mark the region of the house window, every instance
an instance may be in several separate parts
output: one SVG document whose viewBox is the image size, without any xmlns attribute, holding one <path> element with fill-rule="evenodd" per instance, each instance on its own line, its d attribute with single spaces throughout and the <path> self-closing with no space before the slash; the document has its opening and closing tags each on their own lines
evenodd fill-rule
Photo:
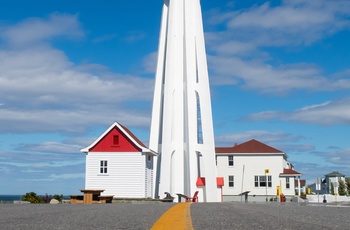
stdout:
<svg viewBox="0 0 350 230">
<path fill-rule="evenodd" d="M 229 183 L 229 187 L 234 187 L 234 176 L 232 175 L 231 174 L 228 178 Z"/>
<path fill-rule="evenodd" d="M 265 176 L 254 176 L 254 183 L 255 187 L 264 187 L 269 186 L 267 187 L 272 187 L 272 176 L 267 176 L 263 175 Z"/>
<path fill-rule="evenodd" d="M 254 179 L 255 183 L 255 187 L 259 187 L 259 176 L 255 176 L 254 178 L 256 179 Z"/>
<path fill-rule="evenodd" d="M 288 177 L 286 177 L 286 188 L 289 189 L 290 187 L 290 178 Z"/>
<path fill-rule="evenodd" d="M 230 166 L 234 166 L 234 163 L 233 156 L 228 156 L 228 165 Z"/>
<path fill-rule="evenodd" d="M 100 163 L 100 173 L 103 174 L 107 174 L 107 165 L 108 165 L 106 160 L 101 160 Z"/>
<path fill-rule="evenodd" d="M 113 138 L 113 145 L 119 145 L 119 135 L 114 135 Z"/>
<path fill-rule="evenodd" d="M 268 179 L 267 184 L 268 182 L 268 187 L 272 187 L 272 176 L 267 176 L 267 181 Z"/>
</svg>

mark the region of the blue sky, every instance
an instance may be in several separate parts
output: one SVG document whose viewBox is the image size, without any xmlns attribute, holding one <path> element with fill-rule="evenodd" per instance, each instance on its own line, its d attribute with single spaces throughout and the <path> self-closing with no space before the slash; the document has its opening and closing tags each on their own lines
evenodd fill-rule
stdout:
<svg viewBox="0 0 350 230">
<path fill-rule="evenodd" d="M 156 58 L 161 15 L 162 1 L 128 1 L 96 0 L 84 1 L 52 0 L 18 0 L 2 2 L 0 13 L 0 194 L 22 194 L 32 191 L 42 194 L 76 194 L 84 187 L 85 155 L 79 151 L 90 144 L 116 120 L 126 126 L 148 146 L 148 141 Z M 287 153 L 296 170 L 302 173 L 308 184 L 331 171 L 338 171 L 350 177 L 350 64 L 350 1 L 344 0 L 333 1 L 325 0 L 247 1 L 201 0 L 208 58 L 216 146 L 231 146 L 254 138 Z"/>
</svg>

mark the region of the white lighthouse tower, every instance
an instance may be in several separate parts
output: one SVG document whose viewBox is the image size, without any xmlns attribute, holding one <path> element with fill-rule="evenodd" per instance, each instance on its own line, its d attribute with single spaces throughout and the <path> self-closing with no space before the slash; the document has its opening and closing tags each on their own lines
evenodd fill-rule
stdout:
<svg viewBox="0 0 350 230">
<path fill-rule="evenodd" d="M 205 185 L 199 194 L 199 201 L 210 202 L 218 202 L 218 195 L 216 181 L 215 151 L 210 94 L 206 55 L 201 12 L 200 0 L 164 0 L 158 55 L 153 104 L 152 119 L 150 135 L 150 148 L 158 153 L 158 157 L 155 157 L 154 184 L 154 191 L 155 197 L 163 196 L 164 192 L 168 192 L 174 196 L 178 193 L 189 195 L 193 195 L 195 191 L 199 190 L 196 183 L 199 178 L 205 178 Z"/>
</svg>

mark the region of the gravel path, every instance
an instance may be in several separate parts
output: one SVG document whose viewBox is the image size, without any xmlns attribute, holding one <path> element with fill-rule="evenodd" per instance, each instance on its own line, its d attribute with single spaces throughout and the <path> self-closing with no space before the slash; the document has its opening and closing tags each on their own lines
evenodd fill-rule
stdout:
<svg viewBox="0 0 350 230">
<path fill-rule="evenodd" d="M 24 229 L 29 230 L 50 229 L 62 229 L 66 230 L 71 229 L 77 230 L 82 229 L 139 229 L 150 229 L 155 221 L 167 210 L 175 204 L 168 203 L 158 203 L 146 204 L 138 203 L 136 204 L 124 203 L 118 204 L 108 204 L 80 205 L 60 204 L 56 205 L 44 204 L 4 204 L 0 205 L 0 230 L 14 229 L 19 230 Z"/>
<path fill-rule="evenodd" d="M 175 204 L 169 203 L 138 203 L 134 204 L 126 203 L 120 203 L 116 204 L 75 205 L 65 204 L 52 205 L 48 204 L 0 204 L 0 230 L 15 229 L 37 230 L 44 229 L 72 229 L 76 230 L 83 229 L 150 229 L 162 214 Z M 309 230 L 318 229 L 349 229 L 350 223 L 350 206 L 322 205 L 303 205 L 295 203 L 243 203 L 230 202 L 226 203 L 192 203 L 191 208 L 192 222 L 194 229 L 255 229 L 305 229 Z"/>
<path fill-rule="evenodd" d="M 344 229 L 349 229 L 350 223 L 350 210 L 349 206 L 324 205 L 309 205 L 293 203 L 243 203 L 229 202 L 231 203 L 211 204 L 192 204 L 191 209 L 192 221 L 194 229 L 266 229 L 303 229 L 307 230 Z"/>
</svg>

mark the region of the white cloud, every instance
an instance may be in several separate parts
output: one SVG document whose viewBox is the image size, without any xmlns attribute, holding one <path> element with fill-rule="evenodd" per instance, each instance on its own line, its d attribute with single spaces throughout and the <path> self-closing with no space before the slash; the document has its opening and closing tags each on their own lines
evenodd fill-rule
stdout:
<svg viewBox="0 0 350 230">
<path fill-rule="evenodd" d="M 18 150 L 27 151 L 41 152 L 48 153 L 48 152 L 55 153 L 72 153 L 76 154 L 83 146 L 76 145 L 70 144 L 61 143 L 57 142 L 42 142 L 44 143 L 37 144 L 25 145 L 21 146 Z"/>
<path fill-rule="evenodd" d="M 329 1 L 325 0 L 315 1 L 307 1 L 298 0 L 294 1 L 282 1 L 280 5 L 272 5 L 266 3 L 237 11 L 221 12 L 216 10 L 211 12 L 211 23 L 226 23 L 226 29 L 218 32 L 206 32 L 206 41 L 211 55 L 208 59 L 211 73 L 211 82 L 218 85 L 231 84 L 238 84 L 247 89 L 275 95 L 284 95 L 296 90 L 313 91 L 333 91 L 350 89 L 350 83 L 346 70 L 340 70 L 340 73 L 326 74 L 321 67 L 311 63 L 304 62 L 300 59 L 299 63 L 283 64 L 283 60 L 276 60 L 272 51 L 268 48 L 284 48 L 303 47 L 330 36 L 340 31 L 350 29 L 350 1 Z M 339 78 L 330 78 L 335 74 Z"/>
<path fill-rule="evenodd" d="M 85 178 L 85 173 L 79 173 L 75 174 L 53 174 L 49 176 L 49 178 L 54 180 L 59 179 L 68 179 L 81 178 Z"/>
<path fill-rule="evenodd" d="M 50 15 L 47 19 L 35 18 L 30 18 L 15 25 L 2 29 L 1 37 L 5 40 L 12 45 L 19 46 L 25 46 L 32 45 L 38 42 L 40 43 L 49 39 L 52 39 L 53 37 L 62 36 L 74 38 L 79 38 L 84 35 L 79 22 L 76 15 L 63 14 L 59 14 L 55 13 Z"/>
<path fill-rule="evenodd" d="M 275 119 L 285 121 L 289 121 L 299 123 L 317 124 L 324 125 L 350 124 L 350 98 L 346 98 L 341 100 L 333 101 L 329 101 L 324 103 L 307 106 L 296 110 L 291 112 L 281 111 L 269 111 L 252 114 L 243 119 L 254 121 L 263 120 L 271 120 Z"/>
<path fill-rule="evenodd" d="M 11 166 L 18 168 L 33 169 L 36 171 L 39 169 L 42 170 L 56 170 L 53 168 L 61 168 L 69 166 L 75 166 L 84 164 L 85 160 L 85 158 L 83 158 L 79 160 L 68 159 L 64 160 L 56 160 L 54 156 L 51 155 L 51 158 L 47 157 L 47 161 L 37 162 L 28 161 L 28 157 L 23 157 L 23 154 L 21 157 L 23 158 L 22 162 L 19 162 L 12 159 L 7 159 L 7 161 L 5 162 L 0 162 L 0 165 Z M 36 160 L 41 160 L 38 156 Z M 27 161 L 23 160 L 26 159 Z"/>
<path fill-rule="evenodd" d="M 348 98 L 342 100 L 323 103 L 319 105 L 309 106 L 293 112 L 287 115 L 284 119 L 295 122 L 309 123 L 325 125 L 344 124 L 350 124 L 350 99 Z"/>
<path fill-rule="evenodd" d="M 323 76 L 319 68 L 313 65 L 303 63 L 299 64 L 295 64 L 283 65 L 276 67 L 258 60 L 249 61 L 234 57 L 226 57 L 212 56 L 208 59 L 213 71 L 212 83 L 217 85 L 230 84 L 239 84 L 242 80 L 244 83 L 243 88 L 254 90 L 258 90 L 265 93 L 279 95 L 287 94 L 293 90 L 327 91 L 350 89 L 350 80 L 346 79 L 342 79 L 330 80 Z"/>
<path fill-rule="evenodd" d="M 244 120 L 253 121 L 268 120 L 272 120 L 283 116 L 284 113 L 280 111 L 264 111 L 262 112 L 261 112 L 249 115 L 244 118 Z"/>
<path fill-rule="evenodd" d="M 263 46 L 276 46 L 288 44 L 308 44 L 345 28 L 348 29 L 350 25 L 348 18 L 350 14 L 350 3 L 346 1 L 329 1 L 325 0 L 313 1 L 284 1 L 279 5 L 272 6 L 269 2 L 260 5 L 256 5 L 251 8 L 224 14 L 226 17 L 220 16 L 227 21 L 227 32 L 231 33 L 235 32 L 235 37 L 246 41 L 247 38 L 256 45 Z M 253 32 L 255 36 L 248 36 Z"/>
<path fill-rule="evenodd" d="M 127 109 L 122 107 L 114 108 L 108 108 L 107 104 L 106 106 L 92 106 L 84 110 L 74 108 L 70 110 L 58 109 L 28 110 L 12 110 L 2 109 L 0 112 L 0 122 L 4 124 L 0 128 L 0 132 L 17 133 L 29 133 L 57 132 L 80 133 L 85 131 L 92 125 L 102 125 L 107 127 L 115 121 L 117 121 L 129 127 L 148 127 L 150 120 L 148 113 L 143 113 L 143 111 L 135 109 L 131 111 L 122 111 Z"/>
<path fill-rule="evenodd" d="M 146 34 L 144 32 L 140 31 L 132 31 L 128 32 L 128 34 L 125 39 L 128 42 L 133 42 L 141 40 L 145 38 L 146 36 Z"/>
<path fill-rule="evenodd" d="M 310 152 L 314 150 L 315 150 L 315 146 L 312 144 L 275 144 L 274 147 L 283 151 L 287 153 L 290 152 L 296 153 L 305 152 Z"/>
<path fill-rule="evenodd" d="M 0 132 L 45 132 L 49 131 L 74 132 L 84 132 L 91 124 L 98 125 L 108 125 L 117 120 L 129 126 L 139 126 L 144 127 L 149 125 L 149 111 L 144 112 L 144 103 L 151 103 L 153 87 L 153 79 L 142 78 L 135 76 L 113 73 L 105 67 L 94 64 L 87 64 L 77 65 L 71 62 L 62 51 L 55 49 L 45 42 L 54 36 L 77 36 L 83 33 L 75 16 L 54 14 L 47 19 L 29 19 L 10 27 L 9 25 L 3 32 L 1 36 L 10 42 L 19 46 L 15 48 L 9 47 L 0 50 L 0 97 L 2 101 L 0 108 L 0 119 L 1 125 Z M 16 36 L 22 36 L 21 40 L 16 40 Z M 29 35 L 36 32 L 36 35 Z M 20 47 L 17 43 L 21 43 Z"/>
<path fill-rule="evenodd" d="M 296 153 L 307 153 L 312 152 L 315 148 L 314 144 L 297 143 L 304 139 L 304 137 L 290 134 L 283 132 L 275 132 L 263 130 L 251 130 L 244 132 L 240 133 L 219 135 L 215 137 L 216 147 L 228 147 L 232 146 L 236 143 L 237 144 L 241 144 L 252 139 L 255 139 L 261 142 L 288 154 L 291 152 Z"/>
<path fill-rule="evenodd" d="M 22 178 L 17 180 L 20 181 L 26 181 L 43 182 L 50 182 L 54 181 L 56 182 L 59 180 L 64 180 L 79 179 L 83 179 L 85 178 L 85 174 L 83 173 L 79 173 L 77 174 L 52 174 L 47 177 L 37 178 Z"/>
<path fill-rule="evenodd" d="M 240 144 L 249 140 L 254 139 L 266 144 L 282 142 L 295 142 L 303 138 L 300 136 L 293 136 L 293 135 L 281 132 L 274 132 L 263 130 L 251 130 L 246 132 L 231 134 L 218 135 L 215 137 L 216 145 L 216 146 L 220 146 L 224 145 L 229 146 L 233 146 L 234 144 L 235 143 Z"/>
<path fill-rule="evenodd" d="M 155 73 L 157 65 L 158 52 L 152 52 L 144 57 L 142 62 L 143 68 L 144 66 L 144 71 L 147 73 Z"/>
<path fill-rule="evenodd" d="M 348 148 L 344 148 L 333 151 L 325 152 L 317 152 L 313 154 L 324 157 L 324 159 L 328 162 L 341 167 L 342 165 L 343 167 L 346 166 L 347 168 L 350 163 L 350 147 Z"/>
<path fill-rule="evenodd" d="M 113 40 L 119 37 L 118 34 L 106 34 L 108 35 L 101 36 L 94 39 L 93 42 L 97 43 L 109 41 Z"/>
</svg>

